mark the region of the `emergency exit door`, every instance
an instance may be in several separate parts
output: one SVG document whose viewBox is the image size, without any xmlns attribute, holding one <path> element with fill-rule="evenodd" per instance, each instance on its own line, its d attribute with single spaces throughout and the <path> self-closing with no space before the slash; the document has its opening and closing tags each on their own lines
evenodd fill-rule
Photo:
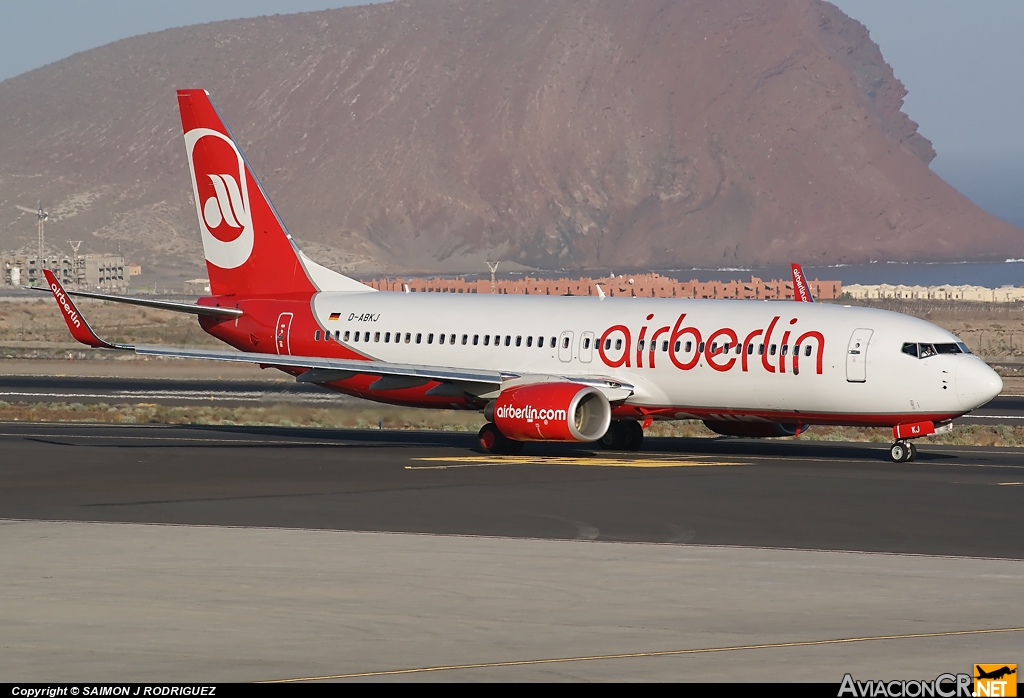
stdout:
<svg viewBox="0 0 1024 698">
<path fill-rule="evenodd" d="M 849 342 L 846 365 L 847 377 L 848 382 L 866 382 L 866 368 L 868 345 L 874 330 L 863 328 L 854 330 Z"/>
</svg>

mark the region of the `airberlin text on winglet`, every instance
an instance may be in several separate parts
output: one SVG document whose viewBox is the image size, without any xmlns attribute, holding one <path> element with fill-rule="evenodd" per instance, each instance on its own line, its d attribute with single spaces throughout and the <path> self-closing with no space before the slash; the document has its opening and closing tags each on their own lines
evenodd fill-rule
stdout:
<svg viewBox="0 0 1024 698">
<path fill-rule="evenodd" d="M 749 372 L 754 354 L 754 340 L 760 338 L 757 354 L 762 367 L 768 373 L 786 373 L 791 337 L 795 332 L 789 328 L 782 334 L 779 351 L 775 355 L 772 337 L 781 316 L 774 316 L 766 329 L 756 329 L 748 333 L 741 343 L 737 331 L 728 327 L 715 330 L 705 340 L 700 330 L 694 326 L 682 326 L 687 314 L 681 313 L 672 328 L 666 325 L 656 329 L 646 341 L 648 326 L 643 326 L 639 331 L 634 358 L 631 330 L 625 325 L 614 325 L 603 332 L 598 343 L 598 352 L 602 361 L 611 368 L 633 368 L 631 359 L 635 358 L 636 368 L 644 368 L 644 352 L 648 352 L 648 368 L 656 368 L 656 353 L 660 338 L 668 333 L 667 352 L 670 361 L 678 369 L 684 371 L 693 370 L 703 358 L 712 369 L 721 372 L 729 371 L 739 364 L 741 372 Z M 811 330 L 798 335 L 793 345 L 792 372 L 797 375 L 800 370 L 800 350 L 812 346 L 804 343 L 813 340 L 815 355 L 815 369 L 817 374 L 822 374 L 825 337 L 820 331 Z M 681 352 L 683 338 L 687 339 L 686 346 L 696 349 L 688 359 L 679 354 L 688 354 L 689 350 Z M 609 357 L 610 339 L 615 341 L 615 353 L 621 350 L 621 355 L 616 358 Z M 791 328 L 799 321 L 793 317 L 788 323 Z M 655 318 L 653 313 L 645 318 L 649 322 Z"/>
<path fill-rule="evenodd" d="M 72 324 L 77 328 L 81 328 L 81 321 L 79 315 L 69 301 L 60 285 L 52 281 L 50 287 L 61 309 Z"/>
</svg>

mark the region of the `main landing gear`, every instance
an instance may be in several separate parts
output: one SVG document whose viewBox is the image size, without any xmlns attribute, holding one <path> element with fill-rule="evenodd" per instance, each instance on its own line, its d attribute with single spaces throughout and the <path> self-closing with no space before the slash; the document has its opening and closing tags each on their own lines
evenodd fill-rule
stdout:
<svg viewBox="0 0 1024 698">
<path fill-rule="evenodd" d="M 523 442 L 512 440 L 502 434 L 493 423 L 487 423 L 481 429 L 478 434 L 479 443 L 483 450 L 489 453 L 503 455 L 515 455 L 520 453 L 523 449 Z"/>
<path fill-rule="evenodd" d="M 916 447 L 912 442 L 901 440 L 897 440 L 891 447 L 890 452 L 891 460 L 898 463 L 905 462 L 911 462 L 915 459 L 917 451 Z"/>
<path fill-rule="evenodd" d="M 600 440 L 602 447 L 607 450 L 639 451 L 642 445 L 644 436 L 643 428 L 639 422 L 631 420 L 615 420 L 610 423 L 608 430 Z"/>
</svg>

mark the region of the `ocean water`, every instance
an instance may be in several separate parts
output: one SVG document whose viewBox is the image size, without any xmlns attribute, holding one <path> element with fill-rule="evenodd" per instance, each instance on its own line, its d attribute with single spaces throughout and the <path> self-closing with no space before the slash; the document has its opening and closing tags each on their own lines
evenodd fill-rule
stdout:
<svg viewBox="0 0 1024 698">
<path fill-rule="evenodd" d="M 975 285 L 995 288 L 1003 285 L 1024 286 L 1024 260 L 1009 260 L 1005 262 L 989 263 L 952 263 L 934 264 L 912 263 L 882 263 L 835 266 L 803 266 L 807 279 L 838 280 L 845 284 L 896 284 L 929 286 L 944 285 Z M 685 280 L 695 278 L 701 281 L 718 281 L 745 280 L 753 276 L 764 279 L 790 279 L 790 270 L 788 266 L 733 269 L 680 269 L 658 271 L 663 275 Z"/>
</svg>

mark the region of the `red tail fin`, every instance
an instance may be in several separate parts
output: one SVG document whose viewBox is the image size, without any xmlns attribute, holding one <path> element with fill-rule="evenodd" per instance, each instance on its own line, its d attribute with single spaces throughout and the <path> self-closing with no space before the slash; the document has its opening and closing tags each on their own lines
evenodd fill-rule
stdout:
<svg viewBox="0 0 1024 698">
<path fill-rule="evenodd" d="M 313 263 L 299 251 L 206 92 L 202 90 L 179 90 L 177 94 L 196 206 L 212 293 L 218 295 L 262 296 L 279 297 L 286 294 L 313 293 L 319 290 L 367 291 L 371 289 Z"/>
<path fill-rule="evenodd" d="M 812 294 L 805 277 L 801 266 L 796 263 L 791 263 L 791 270 L 794 293 L 794 300 L 801 302 L 814 302 Z"/>
</svg>

